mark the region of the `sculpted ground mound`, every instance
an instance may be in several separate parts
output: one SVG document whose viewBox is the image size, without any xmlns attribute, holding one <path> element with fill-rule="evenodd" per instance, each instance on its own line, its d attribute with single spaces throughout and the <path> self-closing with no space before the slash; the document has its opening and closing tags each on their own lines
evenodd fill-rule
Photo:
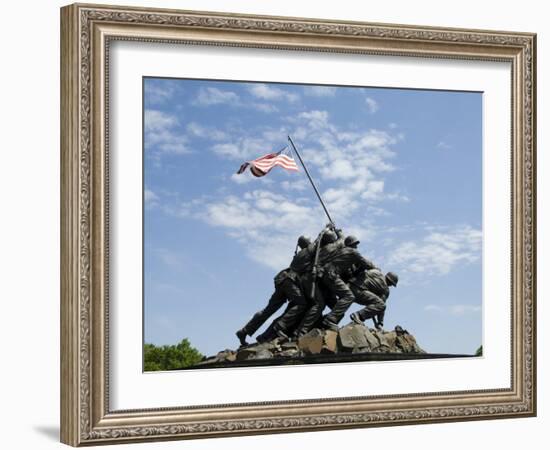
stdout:
<svg viewBox="0 0 550 450">
<path fill-rule="evenodd" d="M 424 350 L 419 347 L 414 336 L 398 326 L 392 331 L 377 330 L 361 324 L 351 323 L 335 331 L 314 329 L 296 341 L 282 341 L 278 338 L 268 342 L 251 344 L 235 350 L 226 349 L 213 356 L 206 358 L 193 367 L 229 365 L 234 362 L 241 363 L 246 361 L 253 362 L 265 361 L 300 360 L 324 355 L 328 357 L 335 355 L 350 356 L 354 353 L 356 356 L 378 354 L 400 354 L 414 355 L 427 354 Z M 325 362 L 329 358 L 323 358 Z"/>
</svg>

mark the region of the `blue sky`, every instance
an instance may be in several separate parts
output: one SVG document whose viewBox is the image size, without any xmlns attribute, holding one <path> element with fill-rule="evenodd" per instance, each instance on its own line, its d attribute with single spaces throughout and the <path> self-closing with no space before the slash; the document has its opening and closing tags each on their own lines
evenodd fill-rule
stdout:
<svg viewBox="0 0 550 450">
<path fill-rule="evenodd" d="M 481 251 L 482 235 L 482 94 L 460 92 L 170 79 L 144 78 L 144 341 L 172 345 L 185 337 L 205 355 L 239 345 L 233 333 L 247 322 L 252 314 L 264 306 L 273 291 L 273 276 L 290 263 L 299 234 L 315 237 L 328 221 L 303 171 L 296 173 L 277 168 L 261 179 L 235 173 L 242 162 L 284 147 L 290 134 L 305 161 L 337 226 L 361 239 L 359 250 L 385 271 L 396 271 L 401 278 L 398 287 L 391 290 L 385 320 L 386 330 L 399 324 L 415 335 L 420 345 L 429 352 L 473 353 L 482 341 Z M 354 304 L 349 313 L 360 307 Z M 347 314 L 341 324 L 349 322 Z"/>
</svg>

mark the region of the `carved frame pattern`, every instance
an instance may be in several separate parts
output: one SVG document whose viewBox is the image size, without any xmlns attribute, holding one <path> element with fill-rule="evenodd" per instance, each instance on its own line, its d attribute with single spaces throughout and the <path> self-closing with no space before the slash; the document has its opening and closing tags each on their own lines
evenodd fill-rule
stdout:
<svg viewBox="0 0 550 450">
<path fill-rule="evenodd" d="M 337 428 L 528 416 L 536 415 L 535 280 L 536 273 L 535 70 L 536 36 L 532 34 L 358 23 L 343 23 L 321 20 L 86 5 L 73 5 L 62 8 L 62 281 L 62 441 L 73 446 L 144 440 L 319 430 Z M 513 313 L 512 389 L 397 396 L 379 398 L 323 399 L 205 407 L 113 412 L 108 408 L 108 238 L 108 134 L 108 117 L 101 100 L 107 98 L 107 84 L 103 78 L 109 55 L 109 42 L 113 39 L 167 42 L 317 51 L 510 61 L 513 67 L 512 169 Z M 342 409 L 342 402 L 361 400 L 355 411 Z M 285 405 L 294 410 L 285 414 Z"/>
</svg>

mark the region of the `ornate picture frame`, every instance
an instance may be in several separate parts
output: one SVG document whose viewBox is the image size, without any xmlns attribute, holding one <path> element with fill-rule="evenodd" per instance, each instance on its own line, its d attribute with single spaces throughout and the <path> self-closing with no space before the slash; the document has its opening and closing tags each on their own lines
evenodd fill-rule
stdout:
<svg viewBox="0 0 550 450">
<path fill-rule="evenodd" d="M 219 13 L 74 4 L 61 9 L 61 441 L 72 446 L 286 432 L 534 416 L 536 412 L 536 171 L 536 36 L 530 33 L 438 28 Z M 109 209 L 109 68 L 110 46 L 115 41 L 154 42 L 164 44 L 203 45 L 308 52 L 344 53 L 458 60 L 508 62 L 511 66 L 511 254 L 511 323 L 510 386 L 506 388 L 351 397 L 172 407 L 130 410 L 114 410 L 110 407 L 109 362 L 109 286 L 110 282 Z"/>
</svg>

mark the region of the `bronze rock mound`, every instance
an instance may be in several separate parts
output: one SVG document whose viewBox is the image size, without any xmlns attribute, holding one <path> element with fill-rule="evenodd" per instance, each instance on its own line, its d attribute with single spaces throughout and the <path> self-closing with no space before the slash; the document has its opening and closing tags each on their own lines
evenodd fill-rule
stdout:
<svg viewBox="0 0 550 450">
<path fill-rule="evenodd" d="M 464 355 L 430 354 L 423 350 L 418 344 L 414 336 L 399 326 L 390 331 L 376 329 L 352 322 L 334 331 L 315 328 L 297 340 L 288 341 L 277 338 L 267 342 L 250 344 L 234 350 L 228 349 L 221 351 L 214 356 L 206 357 L 199 363 L 189 368 L 203 368 L 300 364 L 336 362 L 371 361 L 378 361 L 472 356 Z"/>
</svg>

